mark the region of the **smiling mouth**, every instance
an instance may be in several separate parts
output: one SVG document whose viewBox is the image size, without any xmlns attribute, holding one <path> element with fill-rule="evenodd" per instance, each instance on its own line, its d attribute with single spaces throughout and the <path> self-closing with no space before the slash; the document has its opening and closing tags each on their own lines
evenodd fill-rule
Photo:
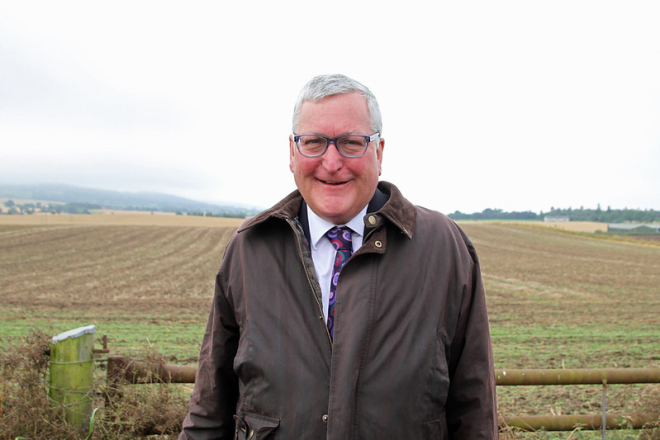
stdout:
<svg viewBox="0 0 660 440">
<path fill-rule="evenodd" d="M 329 185 L 333 185 L 335 186 L 342 185 L 347 183 L 346 181 L 340 182 L 332 182 L 326 181 L 319 179 L 318 179 L 321 183 Z"/>
</svg>

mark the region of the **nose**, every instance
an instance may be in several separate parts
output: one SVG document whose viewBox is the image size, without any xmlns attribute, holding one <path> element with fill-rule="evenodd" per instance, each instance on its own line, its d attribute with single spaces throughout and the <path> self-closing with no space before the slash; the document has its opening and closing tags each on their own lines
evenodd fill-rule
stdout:
<svg viewBox="0 0 660 440">
<path fill-rule="evenodd" d="M 329 144 L 326 152 L 322 155 L 323 167 L 329 172 L 335 172 L 341 169 L 343 165 L 343 157 L 339 152 L 336 142 L 333 140 L 329 142 L 335 145 L 333 149 Z"/>
</svg>

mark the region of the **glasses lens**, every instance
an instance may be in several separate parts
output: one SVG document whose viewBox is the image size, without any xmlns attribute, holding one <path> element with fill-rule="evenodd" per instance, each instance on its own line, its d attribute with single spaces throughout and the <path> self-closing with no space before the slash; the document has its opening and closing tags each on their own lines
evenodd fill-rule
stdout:
<svg viewBox="0 0 660 440">
<path fill-rule="evenodd" d="M 368 144 L 367 140 L 362 136 L 344 136 L 337 139 L 337 146 L 341 153 L 345 156 L 359 156 L 363 155 L 366 150 Z"/>
<path fill-rule="evenodd" d="M 317 156 L 321 155 L 325 151 L 327 144 L 327 140 L 323 137 L 311 135 L 301 135 L 298 140 L 298 146 L 300 153 L 306 156 Z"/>
</svg>

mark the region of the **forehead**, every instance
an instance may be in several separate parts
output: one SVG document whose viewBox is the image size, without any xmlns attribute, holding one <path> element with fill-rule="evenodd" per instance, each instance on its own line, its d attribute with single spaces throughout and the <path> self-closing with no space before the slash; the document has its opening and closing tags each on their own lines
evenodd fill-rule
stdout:
<svg viewBox="0 0 660 440">
<path fill-rule="evenodd" d="M 369 131 L 371 124 L 369 111 L 366 99 L 358 92 L 353 92 L 349 93 L 329 96 L 315 102 L 311 101 L 305 101 L 301 106 L 299 116 L 298 131 L 302 133 L 302 129 L 308 130 L 313 129 L 320 133 L 323 130 L 354 132 L 361 130 L 365 130 Z"/>
</svg>

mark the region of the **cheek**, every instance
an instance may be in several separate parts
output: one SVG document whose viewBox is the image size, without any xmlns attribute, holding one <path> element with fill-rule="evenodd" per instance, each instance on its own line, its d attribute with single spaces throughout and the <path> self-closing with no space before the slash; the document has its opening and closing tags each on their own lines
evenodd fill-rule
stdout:
<svg viewBox="0 0 660 440">
<path fill-rule="evenodd" d="M 362 161 L 353 165 L 352 170 L 356 175 L 364 176 L 368 179 L 371 179 L 372 177 L 380 175 L 380 164 L 376 157 L 370 157 L 369 160 Z"/>
<path fill-rule="evenodd" d="M 302 158 L 299 156 L 297 156 L 293 158 L 292 157 L 290 166 L 293 173 L 297 176 L 303 176 L 312 175 L 318 165 L 318 160 L 311 159 L 307 158 Z"/>
</svg>

